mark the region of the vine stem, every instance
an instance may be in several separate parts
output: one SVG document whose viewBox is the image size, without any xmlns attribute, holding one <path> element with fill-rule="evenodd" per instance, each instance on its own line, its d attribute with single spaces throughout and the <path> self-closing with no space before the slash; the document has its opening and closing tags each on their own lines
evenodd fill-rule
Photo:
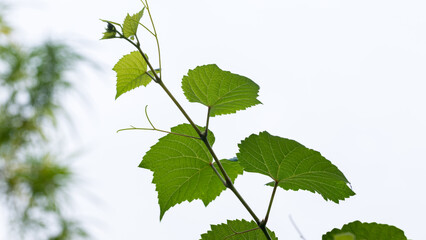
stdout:
<svg viewBox="0 0 426 240">
<path fill-rule="evenodd" d="M 237 190 L 233 184 L 232 181 L 223 167 L 217 156 L 211 146 L 207 139 L 207 136 L 201 132 L 201 131 L 195 124 L 190 117 L 168 89 L 165 85 L 161 79 L 157 83 L 159 84 L 175 104 L 191 125 L 204 143 L 208 150 L 212 156 L 224 178 L 224 182 L 225 187 L 229 188 L 240 201 L 264 233 L 267 240 L 271 240 L 270 236 L 266 229 L 265 225 L 262 226 L 260 220 L 245 200 Z M 218 173 L 219 178 L 221 179 L 221 177 Z"/>
<path fill-rule="evenodd" d="M 160 79 L 162 75 L 161 53 L 159 41 L 157 32 L 155 26 L 150 10 L 147 0 L 145 0 L 145 5 L 148 12 L 149 17 L 152 25 L 154 34 L 153 35 L 155 36 L 157 47 L 159 67 L 160 71 L 159 69 Z"/>
<path fill-rule="evenodd" d="M 223 175 L 224 179 L 223 183 L 224 183 L 225 187 L 229 188 L 240 201 L 255 221 L 259 227 L 264 233 L 267 240 L 271 240 L 270 236 L 266 229 L 266 226 L 261 224 L 260 220 L 248 204 L 235 187 L 232 182 L 226 171 L 215 153 L 207 139 L 206 134 L 203 134 L 200 130 L 195 124 L 180 104 L 174 97 L 161 80 L 160 82 L 157 82 L 164 90 L 192 126 L 199 136 L 204 143 L 220 170 Z M 215 171 L 219 178 L 222 180 L 222 177 Z"/>
<path fill-rule="evenodd" d="M 154 82 L 160 85 L 161 87 L 178 108 L 196 132 L 205 145 L 212 156 L 218 167 L 223 176 L 223 179 L 217 171 L 215 171 L 218 176 L 222 181 L 225 187 L 229 188 L 239 200 L 249 213 L 263 232 L 267 240 L 272 240 L 266 228 L 266 224 L 267 223 L 263 224 L 241 195 L 236 189 L 226 171 L 218 158 L 215 153 L 207 139 L 207 134 L 203 134 L 201 131 L 186 112 L 170 91 L 168 89 L 163 82 L 160 76 L 156 72 L 147 57 L 142 50 L 140 46 L 140 43 L 136 35 L 136 43 L 125 37 L 118 31 L 119 36 L 127 41 L 133 45 L 141 54 L 147 65 L 153 74 L 152 78 Z M 148 5 L 146 5 L 152 24 L 153 24 L 152 18 L 150 12 Z M 156 36 L 158 51 L 159 52 L 158 38 Z M 155 28 L 153 25 L 155 36 L 156 34 Z M 161 72 L 161 66 L 160 68 L 160 74 Z M 215 166 L 211 165 L 213 168 Z"/>
</svg>

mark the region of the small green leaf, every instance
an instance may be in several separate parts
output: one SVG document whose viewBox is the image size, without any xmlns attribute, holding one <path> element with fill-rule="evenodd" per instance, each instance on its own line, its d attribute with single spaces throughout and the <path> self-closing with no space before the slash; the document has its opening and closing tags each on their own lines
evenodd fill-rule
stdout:
<svg viewBox="0 0 426 240">
<path fill-rule="evenodd" d="M 229 240 L 262 240 L 266 238 L 262 230 L 258 228 L 257 224 L 253 221 L 249 222 L 245 220 L 228 220 L 226 224 L 211 225 L 211 230 L 201 235 L 201 240 L 220 240 L 224 239 Z M 274 233 L 268 229 L 269 234 L 272 240 L 278 240 Z"/>
<path fill-rule="evenodd" d="M 340 229 L 336 229 L 336 228 L 322 236 L 322 240 L 329 240 L 346 239 L 344 238 L 335 238 L 341 236 L 343 234 L 349 234 L 353 236 L 357 240 L 407 240 L 407 238 L 402 230 L 394 226 L 384 224 L 372 223 L 362 223 L 359 221 L 355 221 L 345 225 Z"/>
<path fill-rule="evenodd" d="M 197 102 L 209 107 L 210 107 L 210 116 L 234 113 L 239 110 L 243 110 L 247 108 L 262 103 L 257 98 L 258 96 L 259 86 L 251 80 L 246 77 L 231 73 L 231 72 L 221 70 L 218 66 L 214 64 L 199 66 L 192 70 L 189 70 L 187 76 L 184 76 L 182 82 L 182 88 L 187 99 L 191 102 Z"/>
<path fill-rule="evenodd" d="M 167 210 L 177 204 L 186 201 L 191 201 L 197 199 L 202 200 L 205 206 L 215 199 L 226 188 L 214 172 L 211 166 L 212 158 L 207 148 L 201 140 L 173 134 L 168 134 L 160 139 L 146 154 L 139 166 L 153 171 L 153 182 L 156 186 L 160 208 L 160 218 L 161 220 Z M 237 176 L 243 173 L 241 166 L 236 162 L 225 160 L 221 160 L 222 165 L 226 170 L 233 182 Z M 171 129 L 171 132 L 195 137 L 199 137 L 190 124 L 182 124 Z M 210 130 L 208 136 L 208 140 L 211 145 L 214 143 L 214 135 Z"/>
<path fill-rule="evenodd" d="M 138 51 L 134 51 L 129 54 L 122 57 L 116 64 L 113 69 L 117 74 L 117 82 L 116 89 L 117 87 L 116 99 L 121 95 L 126 92 L 134 89 L 142 85 L 145 86 L 151 82 L 151 78 L 146 74 L 147 68 L 147 64 Z"/>
<path fill-rule="evenodd" d="M 104 34 L 101 39 L 106 39 L 115 38 L 115 32 L 106 32 L 102 33 Z"/>
<path fill-rule="evenodd" d="M 104 32 L 103 34 L 103 38 L 102 36 L 101 40 L 104 39 L 108 39 L 115 38 L 116 33 L 114 32 Z"/>
<path fill-rule="evenodd" d="M 337 203 L 338 201 L 349 197 L 355 194 L 347 185 L 348 182 L 344 175 L 330 161 L 326 159 L 318 152 L 307 148 L 295 141 L 271 135 L 265 131 L 257 135 L 253 134 L 244 140 L 239 145 L 239 152 L 237 155 L 239 162 L 245 171 L 260 173 L 270 177 L 275 181 L 267 184 L 273 186 L 274 182 L 278 182 L 280 187 L 286 190 L 306 190 L 319 193 L 326 200 L 331 200 Z"/>
<path fill-rule="evenodd" d="M 104 34 L 102 38 L 100 39 L 108 39 L 115 38 L 116 34 L 116 30 L 114 25 L 113 24 L 108 22 L 107 29 L 106 27 L 106 32 L 102 33 Z"/>
<path fill-rule="evenodd" d="M 137 31 L 138 26 L 141 18 L 142 18 L 145 7 L 141 11 L 131 16 L 128 13 L 124 21 L 123 26 L 123 35 L 127 38 L 135 36 Z"/>
</svg>

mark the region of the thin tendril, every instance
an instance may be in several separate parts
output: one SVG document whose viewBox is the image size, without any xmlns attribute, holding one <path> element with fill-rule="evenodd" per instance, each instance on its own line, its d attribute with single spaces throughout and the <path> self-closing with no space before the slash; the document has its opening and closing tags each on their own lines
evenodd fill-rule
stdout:
<svg viewBox="0 0 426 240">
<path fill-rule="evenodd" d="M 148 114 L 147 110 L 148 106 L 147 104 L 145 107 L 145 114 L 148 121 L 153 129 L 156 129 L 154 125 L 152 123 L 148 115 Z"/>
</svg>

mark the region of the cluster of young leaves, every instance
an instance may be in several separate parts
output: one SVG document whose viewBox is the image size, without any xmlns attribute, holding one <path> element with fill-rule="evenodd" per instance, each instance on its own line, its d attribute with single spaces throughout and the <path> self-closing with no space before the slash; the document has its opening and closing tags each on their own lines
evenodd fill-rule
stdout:
<svg viewBox="0 0 426 240">
<path fill-rule="evenodd" d="M 152 80 L 160 85 L 168 94 L 190 123 L 172 127 L 170 131 L 161 131 L 167 133 L 144 156 L 139 167 L 153 171 L 153 182 L 156 186 L 160 208 L 160 220 L 171 207 L 186 201 L 201 200 L 206 206 L 228 188 L 232 190 L 253 217 L 255 221 L 237 220 L 213 226 L 209 232 L 202 235 L 201 239 L 277 239 L 274 233 L 265 228 L 274 195 L 272 195 L 268 212 L 265 218 L 261 222 L 244 201 L 233 185 L 234 180 L 245 171 L 262 174 L 271 177 L 271 182 L 265 184 L 274 188 L 273 193 L 279 187 L 285 190 L 305 190 L 320 194 L 323 198 L 337 203 L 355 194 L 349 186 L 349 182 L 341 171 L 317 151 L 310 149 L 295 141 L 270 134 L 266 131 L 254 134 L 241 141 L 237 158 L 230 160 L 219 160 L 212 148 L 215 139 L 213 134 L 208 128 L 209 118 L 227 114 L 232 114 L 261 103 L 258 99 L 259 86 L 249 78 L 223 70 L 214 64 L 199 66 L 188 71 L 187 75 L 182 77 L 182 90 L 188 101 L 204 105 L 207 109 L 207 121 L 204 127 L 195 125 L 155 72 L 141 48 L 137 35 L 138 26 L 144 26 L 140 22 L 145 8 L 133 15 L 127 15 L 122 25 L 111 21 L 101 20 L 108 23 L 103 39 L 122 38 L 136 47 L 138 51 L 134 51 L 120 59 L 113 69 L 117 74 L 117 97 L 142 85 L 147 86 Z M 149 13 L 147 1 L 143 4 Z M 150 121 L 153 130 L 157 130 Z"/>
</svg>

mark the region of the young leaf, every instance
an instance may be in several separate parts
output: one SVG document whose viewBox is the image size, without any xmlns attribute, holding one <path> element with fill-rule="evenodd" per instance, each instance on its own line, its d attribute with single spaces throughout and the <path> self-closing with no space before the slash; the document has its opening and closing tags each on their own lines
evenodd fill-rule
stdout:
<svg viewBox="0 0 426 240">
<path fill-rule="evenodd" d="M 273 186 L 274 182 L 278 182 L 280 187 L 286 190 L 306 190 L 319 193 L 326 200 L 331 200 L 337 203 L 342 200 L 355 194 L 347 185 L 348 181 L 343 174 L 330 161 L 326 159 L 318 152 L 307 148 L 295 141 L 271 135 L 265 131 L 257 135 L 253 134 L 244 140 L 239 145 L 239 153 L 236 154 L 239 162 L 245 171 L 260 173 L 270 177 L 275 181 L 267 184 Z"/>
<path fill-rule="evenodd" d="M 124 21 L 123 26 L 123 35 L 127 38 L 131 37 L 135 35 L 136 35 L 137 29 L 141 18 L 142 18 L 145 7 L 141 11 L 131 16 L 128 13 Z"/>
<path fill-rule="evenodd" d="M 391 240 L 407 240 L 407 238 L 402 230 L 394 226 L 384 224 L 372 223 L 362 223 L 359 221 L 355 221 L 345 225 L 340 229 L 336 229 L 336 228 L 322 236 L 322 240 L 335 240 L 337 235 L 339 237 L 345 234 L 351 235 L 357 240 Z"/>
<path fill-rule="evenodd" d="M 101 19 L 100 19 L 101 21 L 115 25 L 120 26 L 122 25 L 120 24 L 112 21 Z"/>
<path fill-rule="evenodd" d="M 201 235 L 201 240 L 217 240 L 221 239 L 232 240 L 262 240 L 266 238 L 263 232 L 258 228 L 257 224 L 253 221 L 249 222 L 245 220 L 228 220 L 226 224 L 215 225 L 211 225 L 211 230 Z M 269 234 L 273 240 L 278 240 L 274 233 L 268 229 Z"/>
<path fill-rule="evenodd" d="M 102 36 L 101 40 L 104 39 L 108 39 L 115 38 L 116 34 L 116 30 L 114 25 L 113 24 L 108 22 L 107 25 L 106 32 L 103 33 L 103 38 Z"/>
<path fill-rule="evenodd" d="M 116 33 L 114 32 L 109 32 L 107 31 L 103 33 L 103 38 L 102 36 L 101 40 L 106 39 L 116 38 L 115 37 Z"/>
<path fill-rule="evenodd" d="M 199 137 L 190 124 L 183 124 L 172 128 L 170 131 L 177 134 L 169 134 L 163 137 L 147 152 L 139 166 L 153 171 L 153 182 L 156 186 L 160 208 L 160 220 L 168 209 L 179 203 L 196 199 L 202 200 L 205 206 L 215 199 L 226 188 L 215 173 L 211 167 L 212 157 L 203 142 L 198 139 L 181 136 L 182 135 Z M 222 163 L 233 182 L 238 175 L 243 173 L 241 166 L 236 162 L 225 160 L 221 160 Z M 214 144 L 214 137 L 213 133 L 209 131 L 208 136 L 208 140 L 210 144 Z M 213 165 L 217 168 L 216 164 Z"/>
<path fill-rule="evenodd" d="M 146 74 L 147 68 L 147 64 L 140 53 L 138 51 L 134 51 L 129 54 L 122 57 L 116 64 L 113 69 L 117 74 L 117 86 L 116 84 L 117 91 L 115 99 L 116 99 L 121 95 L 126 92 L 134 89 L 142 85 L 145 86 L 151 82 L 151 78 Z"/>
<path fill-rule="evenodd" d="M 226 71 L 221 70 L 218 66 L 214 64 L 199 66 L 192 70 L 189 70 L 187 76 L 184 76 L 182 82 L 182 88 L 187 99 L 191 102 L 197 102 L 202 104 L 211 108 L 210 113 L 211 117 L 218 115 L 234 113 L 239 110 L 243 110 L 247 108 L 262 103 L 257 98 L 258 96 L 259 86 L 251 80 L 245 77 Z"/>
</svg>

